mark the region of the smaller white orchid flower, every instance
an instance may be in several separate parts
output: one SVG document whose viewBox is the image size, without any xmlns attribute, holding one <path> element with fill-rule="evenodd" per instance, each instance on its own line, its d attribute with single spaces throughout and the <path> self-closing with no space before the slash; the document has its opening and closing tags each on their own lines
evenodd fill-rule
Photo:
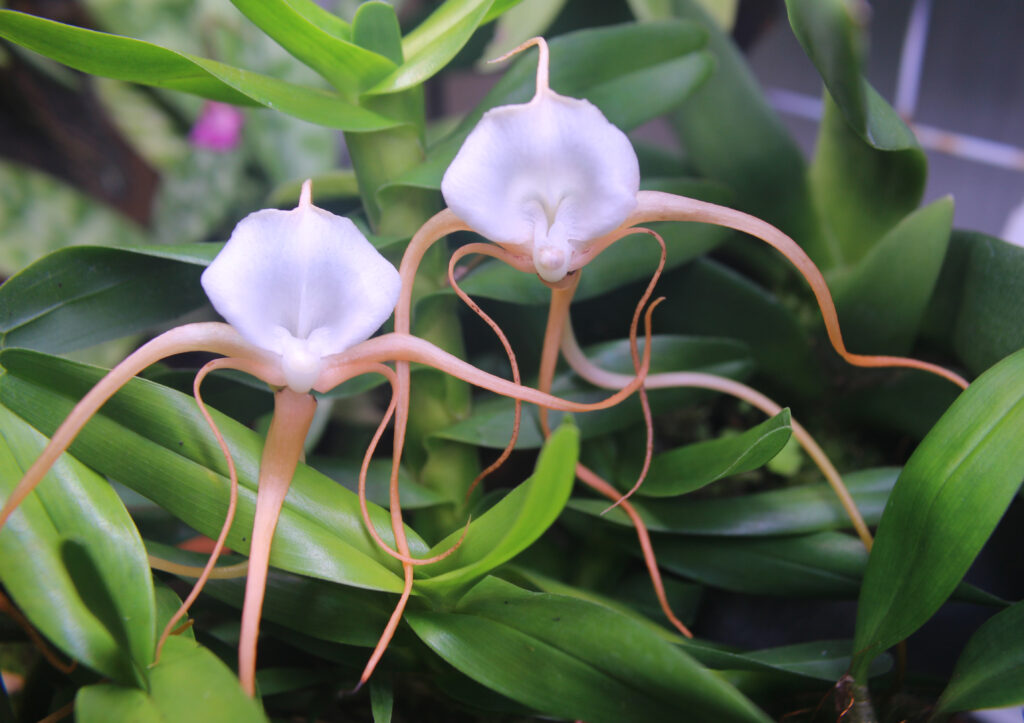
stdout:
<svg viewBox="0 0 1024 723">
<path fill-rule="evenodd" d="M 288 387 L 297 392 L 307 393 L 318 380 L 326 357 L 341 352 L 369 338 L 391 315 L 399 296 L 400 280 L 397 270 L 369 242 L 348 218 L 337 216 L 311 204 L 311 185 L 305 182 L 298 207 L 289 211 L 266 209 L 252 213 L 237 224 L 227 244 L 201 276 L 201 284 L 214 307 L 250 344 L 281 356 L 281 368 Z"/>
<path fill-rule="evenodd" d="M 639 163 L 629 139 L 589 101 L 563 96 L 548 87 L 548 49 L 544 40 L 536 37 L 508 55 L 535 44 L 539 51 L 535 96 L 528 103 L 498 107 L 487 111 L 465 141 L 443 178 L 441 188 L 448 207 L 475 231 L 512 252 L 530 257 L 540 278 L 555 284 L 586 261 L 588 244 L 619 227 L 634 209 L 639 186 Z"/>
</svg>

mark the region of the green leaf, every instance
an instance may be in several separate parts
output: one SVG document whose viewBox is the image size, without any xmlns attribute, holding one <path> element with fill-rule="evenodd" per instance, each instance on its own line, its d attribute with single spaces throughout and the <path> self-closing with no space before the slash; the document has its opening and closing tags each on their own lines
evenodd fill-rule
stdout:
<svg viewBox="0 0 1024 723">
<path fill-rule="evenodd" d="M 392 69 L 403 64 L 402 39 L 398 18 L 394 8 L 385 2 L 364 2 L 359 6 L 353 19 L 353 38 L 359 45 L 383 56 L 392 62 Z"/>
<path fill-rule="evenodd" d="M 8 10 L 0 10 L 0 37 L 86 73 L 185 92 L 214 100 L 242 105 L 262 105 L 313 123 L 349 131 L 369 131 L 394 127 L 397 122 L 366 109 L 349 103 L 334 93 L 289 83 L 207 59 L 163 48 L 146 42 L 71 26 Z"/>
<path fill-rule="evenodd" d="M 938 701 L 937 712 L 946 713 L 967 710 L 1013 706 L 1024 704 L 1024 601 L 1018 603 L 998 613 L 983 624 L 969 640 L 958 660 L 949 683 Z"/>
<path fill-rule="evenodd" d="M 655 336 L 653 342 L 651 373 L 687 370 L 711 373 L 741 379 L 749 372 L 750 366 L 746 347 L 730 340 L 687 337 Z M 508 445 L 513 424 L 514 412 L 512 399 L 487 399 L 476 406 L 468 417 L 434 434 L 438 437 L 475 445 L 501 449 Z M 629 399 L 609 409 L 578 414 L 574 418 L 584 439 L 624 429 L 643 420 L 641 408 L 637 399 Z M 628 339 L 588 347 L 585 352 L 594 363 L 605 369 L 627 374 L 634 374 Z M 596 402 L 606 398 L 612 393 L 607 390 L 596 390 L 570 372 L 564 372 L 555 376 L 551 393 L 564 399 L 583 402 Z M 707 396 L 708 392 L 686 388 L 649 391 L 652 412 L 657 413 L 677 408 Z M 544 442 L 536 409 L 530 405 L 524 405 L 517 449 L 538 448 Z M 549 412 L 549 420 L 553 426 L 563 417 L 563 412 Z M 639 347 L 641 354 L 645 345 L 641 340 Z"/>
<path fill-rule="evenodd" d="M 225 461 L 192 398 L 141 379 L 134 379 L 112 398 L 80 433 L 70 451 L 79 459 L 147 497 L 203 534 L 217 536 L 226 510 L 229 488 Z M 377 590 L 401 591 L 401 582 L 394 559 L 380 552 L 363 525 L 355 495 L 303 464 L 298 465 L 275 534 L 270 564 L 296 573 Z M 104 374 L 101 370 L 33 352 L 6 350 L 0 354 L 0 362 L 7 372 L 0 378 L 0 401 L 45 432 L 52 433 L 76 401 Z M 240 488 L 238 510 L 227 544 L 233 549 L 247 552 L 255 505 L 255 492 L 263 440 L 259 435 L 215 411 L 211 411 L 232 452 L 239 476 Z M 370 506 L 371 518 L 385 539 L 392 540 L 389 515 L 375 505 Z M 413 554 L 421 554 L 427 547 L 412 530 L 407 531 Z"/>
<path fill-rule="evenodd" d="M 385 627 L 396 599 L 393 595 L 334 583 L 272 569 L 268 575 L 262 618 L 265 623 L 273 623 L 314 638 L 340 644 L 372 648 L 379 641 L 380 633 Z M 210 579 L 202 592 L 241 611 L 243 605 L 246 578 Z M 159 558 L 187 565 L 198 566 L 205 564 L 206 556 L 147 541 L 147 550 Z M 241 562 L 243 558 L 224 556 L 218 564 L 225 565 Z M 192 583 L 194 579 L 188 578 L 185 582 Z"/>
<path fill-rule="evenodd" d="M 742 721 L 770 720 L 737 691 L 645 626 L 602 606 L 558 595 L 529 593 L 501 580 L 485 579 L 464 598 L 456 613 L 410 612 L 406 618 L 423 641 L 454 667 L 487 687 L 551 716 L 592 721 L 673 720 L 682 709 L 693 720 Z"/>
<path fill-rule="evenodd" d="M 821 75 L 829 94 L 835 102 L 849 125 L 866 143 L 881 151 L 912 150 L 924 160 L 913 134 L 896 112 L 863 78 L 862 69 L 863 30 L 866 26 L 865 7 L 852 0 L 786 0 L 790 23 L 797 38 Z"/>
<path fill-rule="evenodd" d="M 367 91 L 371 96 L 398 92 L 421 84 L 446 66 L 462 48 L 485 18 L 494 0 L 447 0 L 402 40 L 402 50 L 405 62 Z"/>
<path fill-rule="evenodd" d="M 245 16 L 296 58 L 313 69 L 332 84 L 347 100 L 354 101 L 360 92 L 394 70 L 396 64 L 387 58 L 341 38 L 319 26 L 317 20 L 299 11 L 290 0 L 231 0 Z"/>
<path fill-rule="evenodd" d="M 867 144 L 827 95 L 815 156 L 810 172 L 811 185 L 828 244 L 829 255 L 820 261 L 825 269 L 844 269 L 858 264 L 893 227 L 917 207 L 923 195 L 927 172 L 926 158 L 911 136 L 907 145 L 889 149 L 880 149 Z"/>
<path fill-rule="evenodd" d="M 418 589 L 444 593 L 463 586 L 509 560 L 535 542 L 558 517 L 564 507 L 573 486 L 579 447 L 579 432 L 572 424 L 562 424 L 551 436 L 542 449 L 533 474 L 495 505 L 470 524 L 460 547 L 448 557 L 424 570 L 432 577 L 415 582 Z M 439 554 L 457 543 L 464 532 L 458 529 L 431 549 L 430 555 Z"/>
<path fill-rule="evenodd" d="M 144 690 L 107 683 L 101 683 L 86 686 L 80 689 L 75 698 L 75 720 L 79 723 L 116 723 L 120 721 L 130 721 L 134 723 L 167 723 L 154 702 Z"/>
<path fill-rule="evenodd" d="M 1020 430 L 1024 428 L 1024 349 L 1008 357 L 973 382 L 954 403 L 913 453 L 897 482 L 881 520 L 860 595 L 855 640 L 859 654 L 853 666 L 854 677 L 860 677 L 867 658 L 907 637 L 930 618 L 952 593 L 1017 492 L 1024 474 L 1024 445 L 1020 445 Z"/>
<path fill-rule="evenodd" d="M 822 388 L 822 376 L 819 364 L 812 351 L 813 343 L 793 311 L 777 297 L 749 279 L 729 268 L 709 259 L 699 259 L 672 274 L 666 281 L 672 284 L 671 297 L 665 305 L 681 311 L 654 316 L 657 328 L 664 333 L 693 334 L 735 338 L 746 343 L 750 348 L 759 374 L 768 377 L 788 395 L 812 395 Z"/>
<path fill-rule="evenodd" d="M 1024 316 L 1019 312 L 1024 306 L 1024 249 L 988 235 L 976 232 L 954 231 L 926 323 L 932 336 L 943 339 L 954 348 L 958 357 L 975 373 L 980 373 L 1009 354 L 1024 347 Z"/>
<path fill-rule="evenodd" d="M 654 456 L 648 474 L 638 493 L 647 497 L 663 497 L 674 496 L 698 489 L 724 477 L 759 468 L 779 452 L 791 437 L 791 414 L 787 408 L 777 415 L 742 433 L 685 446 Z"/>
<path fill-rule="evenodd" d="M 380 676 L 376 676 L 370 682 L 370 689 L 371 709 L 374 723 L 391 723 L 394 700 L 394 693 L 393 688 L 389 681 L 383 681 Z"/>
<path fill-rule="evenodd" d="M 836 280 L 833 290 L 845 339 L 850 349 L 866 352 L 871 351 L 898 355 L 909 353 L 914 342 L 936 285 L 948 244 L 953 216 L 953 201 L 947 197 L 911 213 L 886 234 L 851 271 L 849 275 Z"/>
<path fill-rule="evenodd" d="M 159 663 L 147 671 L 146 690 L 107 684 L 98 684 L 83 687 L 76 696 L 75 719 L 87 723 L 108 723 L 112 721 L 129 721 L 141 723 L 160 723 L 176 721 L 228 721 L 264 723 L 268 720 L 257 700 L 249 697 L 243 692 L 233 672 L 211 652 L 193 641 L 174 635 L 167 640 Z"/>
<path fill-rule="evenodd" d="M 722 183 L 736 192 L 736 207 L 769 221 L 796 239 L 815 260 L 820 260 L 822 239 L 806 178 L 803 155 L 778 116 L 767 103 L 741 52 L 696 0 L 671 0 L 674 16 L 699 24 L 708 34 L 708 50 L 714 55 L 715 67 L 712 77 L 670 117 L 693 166 L 704 176 Z"/>
<path fill-rule="evenodd" d="M 822 483 L 781 489 L 733 497 L 648 501 L 634 498 L 633 504 L 651 531 L 693 535 L 722 536 L 764 536 L 801 534 L 850 527 L 849 519 L 829 485 Z M 878 521 L 899 472 L 899 468 L 877 468 L 846 474 L 843 479 L 863 517 L 870 526 Z M 603 515 L 608 503 L 594 499 L 572 499 L 568 505 L 572 509 L 602 518 L 609 522 L 631 527 L 632 523 L 623 511 L 616 509 Z M 651 481 L 650 475 L 637 493 L 642 494 Z"/>
<path fill-rule="evenodd" d="M 153 658 L 155 633 L 155 606 L 151 575 L 138 532 L 119 498 L 104 479 L 73 459 L 62 458 L 7 522 L 0 540 L 0 579 L 17 605 L 40 631 L 66 654 L 104 675 L 121 682 L 133 683 Z M 0 481 L 5 499 L 46 444 L 45 438 L 5 407 L 0 407 Z"/>
<path fill-rule="evenodd" d="M 688 57 L 704 45 L 705 35 L 691 23 L 667 22 L 647 25 L 632 24 L 583 30 L 555 38 L 550 44 L 550 84 L 560 94 L 588 99 L 595 103 L 611 122 L 628 131 L 681 102 L 706 73 L 705 60 L 693 60 Z M 498 106 L 526 102 L 534 95 L 536 66 L 535 54 L 530 53 L 513 64 L 482 102 L 449 135 L 429 149 L 426 161 L 394 181 L 394 185 L 439 189 L 442 176 L 469 133 L 488 109 Z M 627 97 L 643 96 L 643 102 L 619 102 Z"/>
<path fill-rule="evenodd" d="M 0 348 L 21 347 L 56 353 L 74 350 L 142 331 L 186 313 L 207 303 L 198 280 L 203 268 L 190 258 L 193 251 L 206 263 L 219 248 L 213 245 L 201 244 L 190 247 L 169 247 L 173 254 L 156 257 L 148 250 L 101 247 L 73 247 L 60 250 L 47 256 L 18 273 L 0 287 Z"/>
<path fill-rule="evenodd" d="M 747 594 L 788 596 L 854 598 L 859 590 L 861 576 L 868 557 L 863 545 L 854 537 L 839 532 L 820 532 L 807 535 L 781 537 L 719 538 L 681 537 L 659 535 L 652 541 L 659 563 L 663 568 L 710 586 Z M 631 547 L 635 547 L 635 540 L 630 540 Z"/>
</svg>

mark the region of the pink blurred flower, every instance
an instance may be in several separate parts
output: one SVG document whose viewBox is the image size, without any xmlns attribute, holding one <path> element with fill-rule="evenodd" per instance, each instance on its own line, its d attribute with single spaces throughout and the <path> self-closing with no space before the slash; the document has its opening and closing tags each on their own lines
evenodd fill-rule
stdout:
<svg viewBox="0 0 1024 723">
<path fill-rule="evenodd" d="M 241 111 L 234 106 L 216 101 L 206 101 L 199 118 L 190 133 L 190 140 L 196 147 L 217 152 L 225 152 L 233 150 L 239 144 L 244 117 Z"/>
</svg>

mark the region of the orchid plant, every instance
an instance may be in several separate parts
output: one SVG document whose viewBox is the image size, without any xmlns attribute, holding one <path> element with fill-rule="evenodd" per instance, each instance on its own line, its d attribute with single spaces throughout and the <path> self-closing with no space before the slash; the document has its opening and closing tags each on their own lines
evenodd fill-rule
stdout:
<svg viewBox="0 0 1024 723">
<path fill-rule="evenodd" d="M 916 705 L 942 713 L 1021 702 L 1012 662 L 1020 649 L 1020 608 L 961 579 L 1016 493 L 1022 473 L 1021 334 L 1011 276 L 1024 260 L 995 238 L 953 231 L 948 200 L 918 208 L 925 164 L 908 128 L 862 78 L 858 25 L 841 0 L 786 0 L 792 26 L 828 89 L 819 147 L 808 169 L 750 79 L 741 55 L 695 0 L 628 4 L 643 22 L 591 29 L 568 8 L 558 25 L 582 27 L 547 44 L 526 1 L 446 0 L 417 24 L 396 5 L 366 1 L 345 18 L 306 0 L 231 0 L 243 15 L 291 56 L 262 75 L 229 64 L 247 59 L 221 38 L 204 46 L 216 59 L 0 10 L 0 37 L 88 73 L 154 86 L 162 103 L 196 94 L 194 144 L 245 149 L 259 120 L 287 115 L 305 121 L 306 133 L 343 131 L 352 166 L 275 189 L 269 206 L 242 219 L 224 244 L 64 249 L 0 285 L 0 606 L 48 663 L 4 672 L 21 718 L 127 719 L 262 720 L 272 717 L 418 719 L 505 715 L 596 721 L 812 719 L 830 696 L 844 721 L 910 716 L 891 694 L 919 658 L 902 643 L 950 597 L 997 610 L 966 647 L 948 684 L 912 690 Z M 478 107 L 457 123 L 428 127 L 424 83 L 464 57 L 463 46 L 495 21 L 494 45 L 517 59 Z M 785 597 L 813 609 L 824 596 L 857 600 L 857 618 L 770 638 L 736 604 Z M 207 305 L 225 321 L 192 321 L 154 336 L 107 373 L 50 355 L 160 327 Z M 626 134 L 666 113 L 686 158 Z M 62 672 L 54 695 L 39 695 L 49 665 Z M 722 599 L 740 636 L 715 620 Z M 687 389 L 719 392 L 732 400 L 688 395 Z M 766 242 L 765 255 L 731 231 Z M 577 478 L 602 501 L 572 492 Z M 792 400 L 801 424 L 773 398 Z M 165 356 L 193 370 L 159 368 Z"/>
</svg>

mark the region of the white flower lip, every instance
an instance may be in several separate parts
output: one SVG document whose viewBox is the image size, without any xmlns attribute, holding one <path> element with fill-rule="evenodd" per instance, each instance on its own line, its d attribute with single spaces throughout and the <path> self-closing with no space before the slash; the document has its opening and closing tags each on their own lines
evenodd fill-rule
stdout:
<svg viewBox="0 0 1024 723">
<path fill-rule="evenodd" d="M 479 234 L 513 251 L 531 256 L 538 274 L 546 281 L 557 282 L 577 266 L 578 255 L 593 241 L 619 227 L 634 208 L 639 187 L 639 164 L 629 139 L 588 101 L 559 95 L 547 87 L 547 48 L 541 39 L 534 40 L 540 50 L 536 96 L 526 104 L 502 106 L 487 111 L 467 138 L 442 179 L 442 193 L 450 209 Z"/>
<path fill-rule="evenodd" d="M 315 384 L 326 357 L 341 352 L 370 337 L 391 315 L 399 296 L 400 278 L 396 269 L 369 242 L 350 220 L 311 205 L 310 181 L 305 182 L 299 206 L 289 211 L 270 209 L 256 211 L 238 223 L 226 245 L 201 276 L 201 284 L 217 312 L 251 344 L 282 356 L 282 370 L 291 390 L 307 393 Z"/>
</svg>

